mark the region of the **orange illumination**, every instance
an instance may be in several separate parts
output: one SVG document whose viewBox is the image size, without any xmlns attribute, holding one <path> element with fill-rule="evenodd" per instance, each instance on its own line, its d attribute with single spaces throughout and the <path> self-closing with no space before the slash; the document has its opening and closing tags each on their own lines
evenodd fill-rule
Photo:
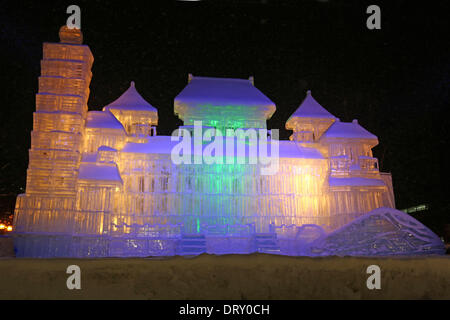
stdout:
<svg viewBox="0 0 450 320">
<path fill-rule="evenodd" d="M 2 230 L 6 228 L 7 227 L 3 224 L 0 224 L 0 230 Z"/>
<path fill-rule="evenodd" d="M 12 226 L 7 226 L 6 230 L 9 232 L 12 231 Z"/>
</svg>

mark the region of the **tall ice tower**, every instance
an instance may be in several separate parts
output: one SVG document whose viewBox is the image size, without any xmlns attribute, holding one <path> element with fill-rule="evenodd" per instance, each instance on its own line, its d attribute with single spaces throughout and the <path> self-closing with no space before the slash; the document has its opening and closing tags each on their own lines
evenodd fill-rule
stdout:
<svg viewBox="0 0 450 320">
<path fill-rule="evenodd" d="M 15 221 L 16 233 L 41 231 L 68 232 L 73 218 L 76 190 L 76 184 L 82 149 L 90 81 L 92 76 L 91 69 L 93 62 L 93 56 L 88 46 L 82 44 L 83 39 L 81 30 L 64 26 L 59 31 L 60 43 L 43 43 L 43 58 L 41 62 L 41 75 L 39 79 L 39 91 L 36 96 L 36 109 L 33 120 L 33 130 L 31 134 L 31 148 L 29 152 L 29 162 L 27 177 L 26 193 L 21 195 L 17 199 Z"/>
</svg>

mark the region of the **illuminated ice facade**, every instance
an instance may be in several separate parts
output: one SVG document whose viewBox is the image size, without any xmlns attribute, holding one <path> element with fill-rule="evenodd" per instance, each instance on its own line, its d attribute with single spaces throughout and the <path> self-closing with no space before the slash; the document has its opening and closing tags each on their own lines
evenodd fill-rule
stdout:
<svg viewBox="0 0 450 320">
<path fill-rule="evenodd" d="M 371 150 L 378 142 L 377 137 L 366 130 L 356 121 L 342 122 L 322 107 L 308 92 L 302 104 L 286 122 L 286 129 L 294 131 L 289 141 L 278 141 L 279 165 L 277 174 L 261 175 L 261 164 L 253 164 L 248 161 L 230 164 L 194 164 L 208 146 L 207 142 L 191 152 L 192 164 L 174 164 L 170 154 L 178 143 L 169 136 L 157 136 L 158 111 L 138 93 L 134 83 L 117 99 L 99 111 L 88 111 L 87 104 L 93 57 L 88 46 L 82 44 L 81 30 L 62 27 L 60 31 L 61 43 L 44 43 L 29 157 L 26 192 L 18 196 L 14 220 L 16 256 L 46 257 L 162 256 L 199 254 L 205 252 L 217 254 L 263 252 L 293 255 L 362 254 L 413 254 L 442 252 L 442 243 L 431 231 L 407 215 L 394 209 L 394 198 L 390 174 L 380 172 Z M 195 121 L 202 121 L 202 129 L 266 129 L 266 121 L 275 113 L 275 105 L 253 85 L 253 80 L 195 77 L 190 75 L 186 86 L 174 100 L 174 112 L 185 124 L 180 128 L 193 132 Z M 247 138 L 228 137 L 224 139 L 249 151 L 253 144 Z M 269 139 L 266 146 L 271 146 L 274 141 Z"/>
</svg>

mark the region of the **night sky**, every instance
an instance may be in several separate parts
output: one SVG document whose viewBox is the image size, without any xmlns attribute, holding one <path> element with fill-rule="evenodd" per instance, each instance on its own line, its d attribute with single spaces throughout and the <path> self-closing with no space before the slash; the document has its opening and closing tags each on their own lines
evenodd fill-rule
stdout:
<svg viewBox="0 0 450 320">
<path fill-rule="evenodd" d="M 379 138 L 380 143 L 374 150 L 374 155 L 379 158 L 381 169 L 392 173 L 397 207 L 401 209 L 425 203 L 430 206 L 430 210 L 414 216 L 441 235 L 445 224 L 450 222 L 448 187 L 445 181 L 448 140 L 449 75 L 450 69 L 448 11 L 444 1 L 428 1 L 421 4 L 409 1 L 249 1 L 244 0 L 197 2 L 166 1 L 165 6 L 143 4 L 133 1 L 44 2 L 40 1 L 0 1 L 0 102 L 0 194 L 13 194 L 24 192 L 28 155 L 43 42 L 58 42 L 58 30 L 67 20 L 66 7 L 73 3 L 81 6 L 84 43 L 90 46 L 95 58 L 89 103 L 89 110 L 99 110 L 122 94 L 133 79 L 141 95 L 158 109 L 159 120 L 158 133 L 169 135 L 182 122 L 173 114 L 173 99 L 187 83 L 188 73 L 201 76 L 244 78 L 255 76 L 255 85 L 277 105 L 277 111 L 268 123 L 269 128 L 279 128 L 281 139 L 287 139 L 291 133 L 284 129 L 285 122 L 303 100 L 308 89 L 325 108 L 343 121 L 358 119 L 360 124 Z M 366 7 L 375 3 L 381 7 L 381 30 L 367 30 L 366 25 Z"/>
</svg>

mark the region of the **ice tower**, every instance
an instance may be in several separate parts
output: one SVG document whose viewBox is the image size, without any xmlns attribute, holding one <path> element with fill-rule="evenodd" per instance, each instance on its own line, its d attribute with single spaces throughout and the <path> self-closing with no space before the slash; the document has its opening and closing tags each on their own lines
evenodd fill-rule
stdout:
<svg viewBox="0 0 450 320">
<path fill-rule="evenodd" d="M 303 143 L 314 143 L 318 141 L 326 130 L 335 122 L 336 118 L 324 108 L 311 96 L 311 91 L 307 90 L 307 96 L 299 107 L 286 122 L 286 129 L 293 130 L 293 134 L 289 139 Z"/>
<path fill-rule="evenodd" d="M 82 149 L 90 81 L 92 76 L 91 69 L 93 62 L 93 57 L 88 46 L 82 44 L 82 32 L 78 29 L 70 29 L 64 26 L 59 30 L 60 43 L 43 43 L 43 58 L 41 62 L 41 75 L 39 79 L 39 91 L 36 96 L 36 112 L 34 113 L 33 130 L 31 134 L 31 147 L 29 153 L 29 165 L 27 173 L 26 193 L 18 196 L 16 207 L 15 222 L 16 232 L 24 231 L 30 233 L 71 233 L 75 214 L 76 185 Z"/>
<path fill-rule="evenodd" d="M 290 139 L 302 146 L 319 150 L 328 161 L 327 194 L 329 198 L 329 212 L 333 215 L 338 227 L 362 214 L 383 206 L 395 207 L 391 177 L 389 173 L 380 173 L 377 159 L 373 157 L 372 150 L 378 143 L 378 138 L 360 125 L 356 119 L 348 123 L 342 122 L 320 105 L 308 90 L 305 99 L 286 123 L 286 129 L 294 131 Z"/>
</svg>

